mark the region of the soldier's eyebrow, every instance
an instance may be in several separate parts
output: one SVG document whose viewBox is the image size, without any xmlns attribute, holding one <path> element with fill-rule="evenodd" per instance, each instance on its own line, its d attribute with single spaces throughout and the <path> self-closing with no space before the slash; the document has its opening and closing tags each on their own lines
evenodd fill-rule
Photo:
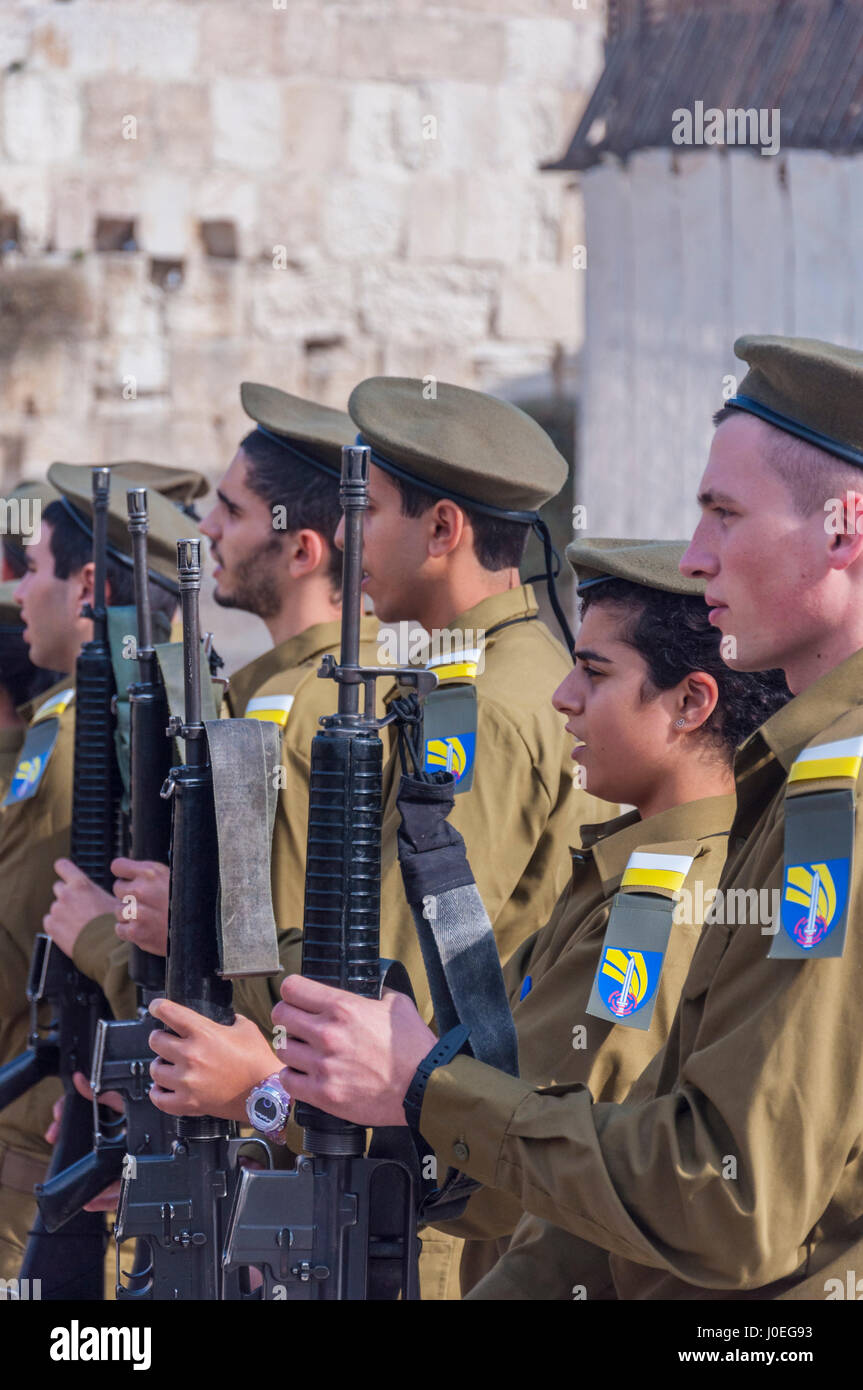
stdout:
<svg viewBox="0 0 863 1390">
<path fill-rule="evenodd" d="M 706 490 L 698 494 L 697 500 L 700 506 L 704 508 L 714 505 L 723 505 L 740 506 L 735 498 L 721 492 L 717 491 Z"/>
<path fill-rule="evenodd" d="M 578 660 L 587 661 L 593 661 L 605 664 L 613 664 L 613 660 L 600 654 L 592 649 L 586 648 L 573 648 L 573 657 Z"/>
<path fill-rule="evenodd" d="M 218 487 L 215 492 L 219 500 L 231 514 L 240 514 L 241 508 L 235 503 Z"/>
</svg>

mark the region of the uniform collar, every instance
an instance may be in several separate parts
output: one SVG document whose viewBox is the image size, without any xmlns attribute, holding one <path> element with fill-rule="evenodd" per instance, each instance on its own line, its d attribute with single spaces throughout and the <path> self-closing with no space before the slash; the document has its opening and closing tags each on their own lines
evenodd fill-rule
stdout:
<svg viewBox="0 0 863 1390">
<path fill-rule="evenodd" d="M 773 715 L 740 746 L 735 762 L 735 773 L 739 781 L 750 777 L 771 755 L 777 759 L 786 773 L 804 747 L 851 709 L 863 703 L 863 650 L 859 650 L 822 676 Z"/>
<path fill-rule="evenodd" d="M 573 852 L 574 863 L 593 860 L 606 893 L 616 890 L 631 855 L 635 850 L 687 841 L 701 841 L 708 837 L 727 835 L 733 819 L 736 802 L 734 793 L 700 799 L 670 808 L 643 821 L 636 809 L 604 823 L 583 826 L 581 832 L 583 850 Z"/>
<path fill-rule="evenodd" d="M 479 630 L 489 633 L 500 624 L 523 618 L 534 618 L 539 610 L 533 588 L 527 583 L 512 589 L 487 597 L 454 619 L 448 626 L 450 631 Z"/>
<path fill-rule="evenodd" d="M 72 674 L 62 678 L 55 684 L 37 696 L 18 707 L 18 712 L 29 724 L 40 708 L 61 692 L 68 689 L 75 690 L 75 678 Z"/>
<path fill-rule="evenodd" d="M 341 624 L 338 619 L 315 624 L 290 638 L 267 650 L 237 673 L 235 679 L 252 677 L 266 679 L 283 671 L 295 669 L 330 651 L 338 651 L 341 638 Z M 375 641 L 380 625 L 374 617 L 362 617 L 360 635 L 362 642 Z"/>
</svg>

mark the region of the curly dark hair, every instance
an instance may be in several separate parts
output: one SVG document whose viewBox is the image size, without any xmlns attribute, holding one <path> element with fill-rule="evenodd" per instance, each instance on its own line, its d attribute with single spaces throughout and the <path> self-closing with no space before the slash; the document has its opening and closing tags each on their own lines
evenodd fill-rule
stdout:
<svg viewBox="0 0 863 1390">
<path fill-rule="evenodd" d="M 731 761 L 738 746 L 792 697 L 782 670 L 738 671 L 726 666 L 720 654 L 721 632 L 708 622 L 708 608 L 701 596 L 679 595 L 618 579 L 611 579 L 587 591 L 581 600 L 581 616 L 596 603 L 613 603 L 626 610 L 627 618 L 621 637 L 643 657 L 648 669 L 648 679 L 641 691 L 642 700 L 648 700 L 661 691 L 673 688 L 691 672 L 702 671 L 712 674 L 718 685 L 718 703 L 702 728 Z"/>
</svg>

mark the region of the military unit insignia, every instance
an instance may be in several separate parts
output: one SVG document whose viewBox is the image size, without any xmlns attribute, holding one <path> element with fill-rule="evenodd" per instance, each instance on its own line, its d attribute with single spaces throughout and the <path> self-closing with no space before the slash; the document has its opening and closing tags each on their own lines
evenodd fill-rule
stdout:
<svg viewBox="0 0 863 1390">
<path fill-rule="evenodd" d="M 57 740 L 59 731 L 58 706 L 53 700 L 50 707 L 55 711 L 50 717 L 38 711 L 29 728 L 10 784 L 2 804 L 4 808 L 29 800 L 38 790 Z"/>
<path fill-rule="evenodd" d="M 605 947 L 597 976 L 599 994 L 610 1013 L 619 1018 L 625 1018 L 645 1006 L 653 996 L 659 981 L 663 957 L 663 951 L 638 951 L 631 949 L 624 950 L 617 947 Z"/>
<path fill-rule="evenodd" d="M 849 860 L 845 858 L 811 863 L 786 865 L 781 907 L 781 925 L 790 938 L 804 950 L 810 951 L 827 937 L 841 918 L 847 901 L 850 872 Z"/>
<path fill-rule="evenodd" d="M 446 769 L 452 772 L 457 782 L 470 773 L 474 762 L 476 742 L 476 732 L 467 731 L 461 734 L 426 740 L 424 771 Z"/>
</svg>

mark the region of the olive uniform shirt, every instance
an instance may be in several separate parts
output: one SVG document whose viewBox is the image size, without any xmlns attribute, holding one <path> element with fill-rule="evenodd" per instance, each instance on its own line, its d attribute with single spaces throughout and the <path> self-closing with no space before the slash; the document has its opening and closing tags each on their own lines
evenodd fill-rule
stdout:
<svg viewBox="0 0 863 1390">
<path fill-rule="evenodd" d="M 741 746 L 735 764 L 738 806 L 721 884 L 723 912 L 712 912 L 692 960 L 668 1042 L 622 1105 L 594 1104 L 584 1085 L 538 1090 L 464 1057 L 431 1075 L 421 1117 L 422 1132 L 441 1157 L 479 1180 L 518 1195 L 524 1209 L 608 1250 L 617 1293 L 623 1298 L 824 1298 L 827 1278 L 840 1277 L 863 1256 L 863 1056 L 860 1003 L 863 956 L 860 889 L 863 872 L 862 777 L 855 779 L 856 825 L 849 888 L 849 923 L 842 959 L 768 960 L 772 935 L 763 930 L 764 909 L 741 905 L 747 891 L 767 890 L 767 915 L 778 906 L 784 875 L 785 789 L 790 765 L 805 746 L 863 736 L 863 650 L 834 668 L 780 710 Z"/>
<path fill-rule="evenodd" d="M 5 795 L 14 773 L 25 732 L 24 727 L 13 727 L 11 728 L 0 728 L 0 801 Z"/>
<path fill-rule="evenodd" d="M 711 797 L 674 807 L 642 821 L 636 810 L 603 825 L 582 828 L 582 850 L 572 852 L 573 876 L 547 925 L 518 949 L 504 970 L 518 1036 L 520 1075 L 542 1084 L 584 1082 L 596 1101 L 620 1101 L 666 1040 L 703 922 L 704 895 L 717 887 L 726 855 L 727 839 L 735 808 L 734 795 Z M 613 902 L 631 854 L 636 850 L 692 858 L 668 945 L 649 1029 L 616 1025 L 586 1012 Z M 492 1188 L 483 1188 L 472 1198 L 463 1217 L 446 1229 L 480 1238 L 466 1241 L 461 1267 L 461 1291 L 468 1292 L 504 1252 L 523 1212 L 515 1199 Z"/>
<path fill-rule="evenodd" d="M 10 1061 L 27 1048 L 31 1017 L 25 994 L 34 940 L 53 901 L 54 860 L 69 855 L 75 715 L 73 698 L 58 716 L 58 737 L 33 796 L 0 809 L 0 872 L 4 888 L 0 908 L 0 1065 Z M 52 1151 L 42 1136 L 52 1117 L 53 1104 L 63 1091 L 59 1080 L 47 1077 L 0 1112 L 0 1267 L 5 1278 L 15 1275 L 36 1207 L 32 1197 L 32 1185 L 43 1177 Z M 28 722 L 65 690 L 74 692 L 74 680 L 66 678 L 21 709 Z"/>
</svg>

